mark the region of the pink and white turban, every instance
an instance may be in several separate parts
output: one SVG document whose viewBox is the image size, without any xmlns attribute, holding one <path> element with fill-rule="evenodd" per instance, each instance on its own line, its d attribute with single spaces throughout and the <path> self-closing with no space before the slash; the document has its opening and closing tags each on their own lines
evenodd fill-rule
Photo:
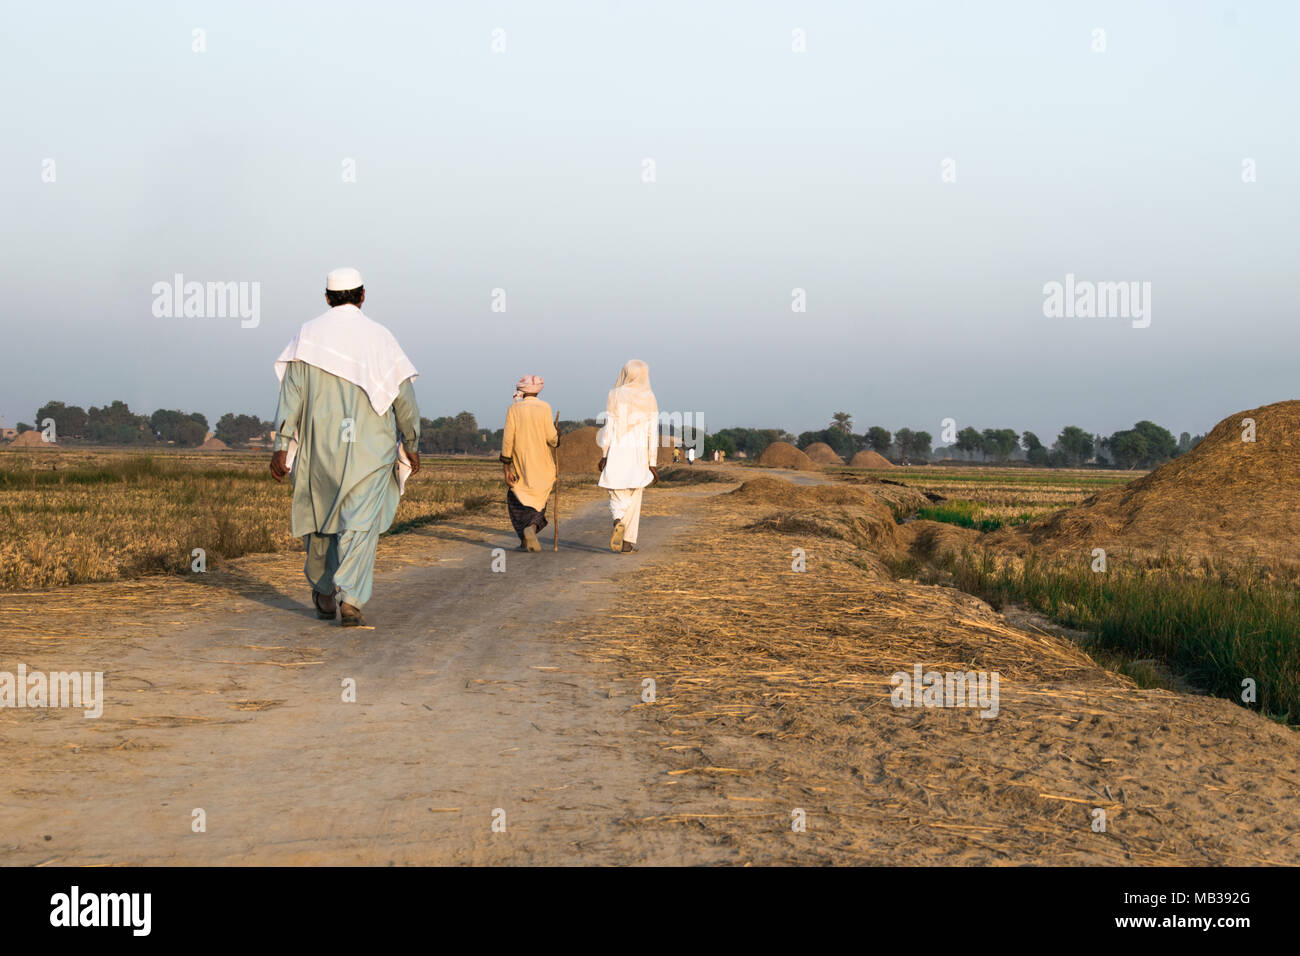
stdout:
<svg viewBox="0 0 1300 956">
<path fill-rule="evenodd" d="M 544 381 L 541 376 L 533 375 L 526 375 L 518 381 L 513 398 L 516 402 L 528 395 L 536 395 L 540 393 L 544 386 Z"/>
</svg>

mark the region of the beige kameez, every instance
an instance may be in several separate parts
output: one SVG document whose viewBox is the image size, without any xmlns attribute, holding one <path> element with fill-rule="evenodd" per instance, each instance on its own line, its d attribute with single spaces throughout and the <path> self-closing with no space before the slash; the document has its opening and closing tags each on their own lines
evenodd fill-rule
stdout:
<svg viewBox="0 0 1300 956">
<path fill-rule="evenodd" d="M 506 415 L 501 460 L 510 463 L 519 480 L 510 488 L 518 500 L 527 507 L 544 511 L 556 479 L 555 463 L 552 451 L 558 444 L 559 439 L 550 405 L 536 396 L 530 395 L 511 405 Z"/>
</svg>

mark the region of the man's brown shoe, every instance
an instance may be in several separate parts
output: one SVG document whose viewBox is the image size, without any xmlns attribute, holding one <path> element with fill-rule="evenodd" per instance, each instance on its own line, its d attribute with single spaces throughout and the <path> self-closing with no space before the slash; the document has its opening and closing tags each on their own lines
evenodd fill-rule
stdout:
<svg viewBox="0 0 1300 956">
<path fill-rule="evenodd" d="M 365 622 L 361 614 L 361 610 L 345 602 L 340 603 L 341 618 L 340 620 L 341 626 L 365 626 Z"/>
<path fill-rule="evenodd" d="M 329 595 L 313 590 L 312 595 L 314 603 L 319 619 L 333 620 L 337 614 L 337 603 L 333 595 Z"/>
</svg>

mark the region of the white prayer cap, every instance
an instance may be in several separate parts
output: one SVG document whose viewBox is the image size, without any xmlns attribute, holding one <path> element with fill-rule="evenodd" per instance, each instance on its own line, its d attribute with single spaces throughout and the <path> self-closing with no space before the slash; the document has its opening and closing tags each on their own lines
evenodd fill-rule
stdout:
<svg viewBox="0 0 1300 956">
<path fill-rule="evenodd" d="M 361 287 L 363 283 L 361 274 L 357 269 L 345 267 L 333 270 L 327 274 L 326 291 L 348 291 Z"/>
</svg>

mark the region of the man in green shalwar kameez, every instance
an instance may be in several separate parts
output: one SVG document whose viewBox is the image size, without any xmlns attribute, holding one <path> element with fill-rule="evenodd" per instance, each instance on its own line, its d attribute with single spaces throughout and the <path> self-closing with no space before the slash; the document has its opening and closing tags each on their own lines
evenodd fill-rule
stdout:
<svg viewBox="0 0 1300 956">
<path fill-rule="evenodd" d="M 305 325 L 275 363 L 281 381 L 271 473 L 277 482 L 292 473 L 292 532 L 303 538 L 307 553 L 305 573 L 313 588 L 313 601 L 321 619 L 333 619 L 339 611 L 343 626 L 363 625 L 361 609 L 371 596 L 377 537 L 392 524 L 406 476 L 418 472 L 419 412 L 412 385 L 417 373 L 389 331 L 364 315 L 359 307 L 366 297 L 360 274 L 352 268 L 330 272 L 325 290 L 331 310 Z"/>
</svg>

